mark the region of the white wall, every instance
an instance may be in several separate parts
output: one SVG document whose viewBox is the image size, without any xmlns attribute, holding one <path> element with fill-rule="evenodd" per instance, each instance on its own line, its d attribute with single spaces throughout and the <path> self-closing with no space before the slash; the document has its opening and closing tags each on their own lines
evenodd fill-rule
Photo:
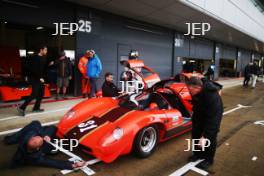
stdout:
<svg viewBox="0 0 264 176">
<path fill-rule="evenodd" d="M 238 30 L 251 36 L 263 42 L 264 42 L 264 14 L 259 11 L 250 0 L 179 0 L 183 3 L 194 8 L 207 14 Z"/>
</svg>

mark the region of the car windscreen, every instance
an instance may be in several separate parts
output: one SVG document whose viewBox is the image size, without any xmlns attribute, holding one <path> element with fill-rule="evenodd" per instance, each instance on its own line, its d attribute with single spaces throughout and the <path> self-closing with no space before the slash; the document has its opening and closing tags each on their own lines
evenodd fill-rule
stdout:
<svg viewBox="0 0 264 176">
<path fill-rule="evenodd" d="M 124 95 L 126 96 L 122 96 L 119 100 L 119 106 L 122 107 L 130 109 L 136 109 L 137 107 L 137 106 L 134 102 L 130 101 L 130 95 Z"/>
<path fill-rule="evenodd" d="M 178 96 L 179 95 L 177 95 L 173 93 L 160 93 L 169 103 L 174 109 L 178 109 L 182 114 L 185 117 L 189 117 L 190 115 L 190 114 L 187 110 L 183 104 L 181 100 Z"/>
</svg>

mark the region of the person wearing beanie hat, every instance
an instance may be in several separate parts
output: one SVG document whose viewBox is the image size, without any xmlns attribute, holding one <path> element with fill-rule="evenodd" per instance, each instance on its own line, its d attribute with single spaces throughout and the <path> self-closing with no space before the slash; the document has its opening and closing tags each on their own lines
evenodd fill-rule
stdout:
<svg viewBox="0 0 264 176">
<path fill-rule="evenodd" d="M 69 87 L 69 82 L 72 78 L 72 65 L 70 59 L 67 57 L 66 56 L 64 51 L 63 50 L 60 54 L 59 58 L 55 61 L 55 65 L 57 68 L 57 85 L 56 98 L 58 101 L 61 88 L 62 88 L 62 96 L 64 99 L 67 91 L 68 85 Z"/>
<path fill-rule="evenodd" d="M 192 127 L 192 138 L 194 142 L 195 149 L 192 156 L 190 156 L 189 161 L 195 162 L 200 159 L 205 159 L 200 163 L 196 167 L 206 170 L 214 163 L 214 156 L 216 151 L 217 141 L 217 135 L 219 131 L 222 117 L 223 113 L 223 105 L 221 97 L 219 94 L 220 89 L 222 89 L 222 85 L 206 80 L 202 80 L 196 77 L 191 77 L 186 83 L 187 86 L 192 97 L 193 104 Z M 205 147 L 205 146 L 209 139 L 209 147 Z M 203 152 L 202 148 L 206 149 Z"/>
</svg>

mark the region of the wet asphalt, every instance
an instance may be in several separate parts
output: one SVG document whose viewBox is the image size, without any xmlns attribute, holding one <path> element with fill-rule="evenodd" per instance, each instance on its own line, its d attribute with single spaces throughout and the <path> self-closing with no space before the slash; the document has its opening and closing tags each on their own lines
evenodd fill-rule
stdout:
<svg viewBox="0 0 264 176">
<path fill-rule="evenodd" d="M 222 121 L 221 128 L 218 137 L 218 145 L 214 165 L 209 168 L 209 174 L 217 176 L 264 176 L 264 126 L 254 124 L 255 121 L 264 120 L 264 83 L 258 83 L 257 87 L 254 89 L 239 86 L 223 90 L 222 98 L 224 103 L 225 111 L 235 108 L 239 104 L 250 106 L 250 108 L 244 108 L 225 115 Z M 187 147 L 186 139 L 190 139 L 190 132 L 183 135 L 160 144 L 154 154 L 148 158 L 144 159 L 139 159 L 132 154 L 118 158 L 117 160 L 110 164 L 100 163 L 90 166 L 96 173 L 96 176 L 167 176 L 188 163 L 187 159 L 192 153 L 184 151 Z M 61 175 L 58 169 L 28 166 L 15 169 L 9 169 L 9 164 L 17 146 L 5 146 L 2 141 L 3 136 L 0 136 L 0 176 L 50 176 Z M 17 123 L 15 119 L 13 122 L 9 122 L 9 126 L 13 128 L 23 126 L 25 122 Z M 71 176 L 80 176 L 85 175 L 82 170 L 68 175 Z M 200 175 L 192 170 L 184 175 L 191 176 Z M 68 157 L 62 154 L 53 157 L 59 159 L 67 159 Z M 49 119 L 57 120 L 59 115 L 54 116 L 50 115 Z M 6 126 L 4 122 L 0 122 L 2 126 Z M 16 110 L 10 109 L 10 113 Z"/>
</svg>

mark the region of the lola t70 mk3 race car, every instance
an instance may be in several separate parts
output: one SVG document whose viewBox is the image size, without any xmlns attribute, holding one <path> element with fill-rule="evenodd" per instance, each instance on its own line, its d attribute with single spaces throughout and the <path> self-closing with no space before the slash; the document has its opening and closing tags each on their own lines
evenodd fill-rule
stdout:
<svg viewBox="0 0 264 176">
<path fill-rule="evenodd" d="M 177 82 L 174 78 L 161 81 L 155 84 L 151 87 L 138 94 L 126 95 L 116 98 L 107 98 L 107 97 L 88 99 L 78 104 L 65 114 L 58 125 L 57 137 L 61 138 L 76 139 L 79 141 L 79 146 L 82 151 L 92 155 L 101 160 L 108 163 L 113 161 L 118 157 L 129 153 L 133 150 L 139 157 L 147 157 L 153 153 L 158 143 L 177 136 L 191 130 L 191 115 L 192 111 L 191 96 L 185 84 Z"/>
</svg>

